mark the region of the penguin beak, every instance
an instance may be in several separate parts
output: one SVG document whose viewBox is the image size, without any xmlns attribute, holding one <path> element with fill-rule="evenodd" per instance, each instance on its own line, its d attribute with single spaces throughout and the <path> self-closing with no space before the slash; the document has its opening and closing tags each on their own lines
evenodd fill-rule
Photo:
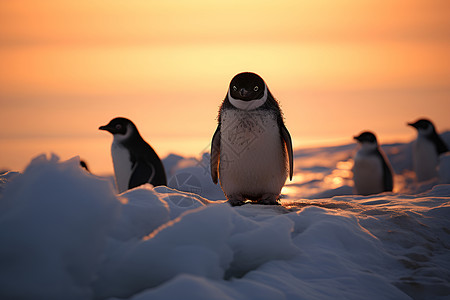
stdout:
<svg viewBox="0 0 450 300">
<path fill-rule="evenodd" d="M 245 97 L 248 93 L 248 92 L 245 88 L 241 88 L 239 91 L 239 95 L 242 97 Z"/>
<path fill-rule="evenodd" d="M 106 125 L 102 125 L 104 126 L 101 126 L 97 129 L 102 130 L 104 130 L 110 132 L 111 132 L 111 128 Z"/>
<path fill-rule="evenodd" d="M 415 124 L 416 123 L 407 123 L 408 126 L 413 126 L 411 127 L 417 128 Z"/>
<path fill-rule="evenodd" d="M 354 136 L 353 139 L 357 141 L 359 141 L 359 137 L 358 136 Z"/>
</svg>

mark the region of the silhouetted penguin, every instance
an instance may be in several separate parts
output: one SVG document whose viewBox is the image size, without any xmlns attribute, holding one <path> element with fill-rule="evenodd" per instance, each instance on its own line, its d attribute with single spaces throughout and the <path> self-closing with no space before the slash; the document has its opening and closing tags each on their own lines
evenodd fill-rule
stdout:
<svg viewBox="0 0 450 300">
<path fill-rule="evenodd" d="M 376 194 L 393 190 L 393 174 L 391 166 L 388 160 L 383 152 L 380 148 L 377 142 L 376 136 L 371 132 L 366 131 L 361 133 L 359 136 L 355 136 L 354 139 L 358 141 L 360 145 L 360 148 L 354 157 L 353 176 L 355 190 L 357 194 L 364 195 Z"/>
<path fill-rule="evenodd" d="M 165 171 L 162 162 L 156 153 L 149 144 L 144 141 L 135 125 L 128 119 L 119 117 L 112 120 L 106 125 L 98 127 L 101 130 L 109 131 L 114 137 L 111 149 L 116 181 L 119 193 L 146 183 L 150 183 L 154 186 L 167 185 Z"/>
<path fill-rule="evenodd" d="M 90 171 L 88 167 L 87 164 L 84 160 L 80 160 L 80 167 L 81 167 L 87 171 L 87 172 L 91 172 Z"/>
<path fill-rule="evenodd" d="M 220 108 L 218 119 L 218 125 L 212 139 L 211 152 L 211 174 L 213 182 L 217 184 L 219 178 L 223 192 L 231 205 L 242 205 L 248 200 L 255 201 L 261 204 L 278 204 L 279 197 L 288 175 L 292 180 L 293 170 L 293 152 L 290 134 L 284 124 L 283 117 L 278 103 L 274 98 L 262 78 L 256 74 L 245 72 L 236 75 L 230 82 L 228 92 Z"/>
<path fill-rule="evenodd" d="M 412 156 L 413 154 L 413 167 L 418 181 L 425 181 L 434 178 L 438 176 L 437 168 L 439 164 L 439 155 L 448 152 L 448 147 L 443 141 L 437 133 L 433 124 L 429 119 L 420 119 L 415 122 L 407 124 L 416 129 L 418 133 L 417 138 L 413 143 Z"/>
</svg>

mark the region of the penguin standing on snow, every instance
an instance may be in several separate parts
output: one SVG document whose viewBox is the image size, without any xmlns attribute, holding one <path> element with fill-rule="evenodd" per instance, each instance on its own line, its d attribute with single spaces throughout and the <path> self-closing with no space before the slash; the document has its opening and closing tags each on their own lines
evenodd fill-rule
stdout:
<svg viewBox="0 0 450 300">
<path fill-rule="evenodd" d="M 360 148 L 357 152 L 354 158 L 353 174 L 354 186 L 357 194 L 364 195 L 376 194 L 393 190 L 393 176 L 392 169 L 388 160 L 379 146 L 375 135 L 371 132 L 366 131 L 361 133 L 359 136 L 355 136 L 354 139 L 358 141 L 360 145 Z"/>
<path fill-rule="evenodd" d="M 99 127 L 99 130 L 104 130 L 113 134 L 113 142 L 111 147 L 111 151 L 113 162 L 116 182 L 119 193 L 123 192 L 146 183 L 150 183 L 154 186 L 167 185 L 165 171 L 162 162 L 156 153 L 149 144 L 144 141 L 133 122 L 125 118 L 118 118 L 112 120 L 106 125 Z"/>
<path fill-rule="evenodd" d="M 437 168 L 439 164 L 439 155 L 449 151 L 447 146 L 437 133 L 433 124 L 429 119 L 420 119 L 415 122 L 406 124 L 413 127 L 418 131 L 417 139 L 413 143 L 413 166 L 417 179 L 419 182 L 428 180 L 433 178 L 438 177 L 438 173 Z"/>
<path fill-rule="evenodd" d="M 216 184 L 220 179 L 220 185 L 230 204 L 234 206 L 243 204 L 248 200 L 263 204 L 278 204 L 281 191 L 288 176 L 292 181 L 293 169 L 293 152 L 290 134 L 284 124 L 283 117 L 278 103 L 274 98 L 262 78 L 254 73 L 245 72 L 236 75 L 230 82 L 228 92 L 220 108 L 218 118 L 218 125 L 212 139 L 210 164 L 212 181 Z"/>
</svg>

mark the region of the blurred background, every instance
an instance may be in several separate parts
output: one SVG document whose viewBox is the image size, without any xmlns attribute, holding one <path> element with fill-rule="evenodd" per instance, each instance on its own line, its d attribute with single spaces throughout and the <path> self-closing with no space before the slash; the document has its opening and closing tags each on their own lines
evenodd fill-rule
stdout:
<svg viewBox="0 0 450 300">
<path fill-rule="evenodd" d="M 128 0 L 100 0 L 80 1 L 58 0 L 1 0 L 0 8 L 0 169 L 22 170 L 34 156 L 44 152 L 54 152 L 64 159 L 78 155 L 87 162 L 92 172 L 103 175 L 113 172 L 110 154 L 111 135 L 97 129 L 117 116 L 129 117 L 136 124 L 142 135 L 162 157 L 172 153 L 188 156 L 198 156 L 208 148 L 217 123 L 217 113 L 232 77 L 241 71 L 252 71 L 262 76 L 281 105 L 295 148 L 352 143 L 352 137 L 363 130 L 373 130 L 381 143 L 408 142 L 416 136 L 413 129 L 405 124 L 423 116 L 432 119 L 440 132 L 450 129 L 450 2 L 446 0 L 377 1 L 373 0 L 272 1 Z"/>
</svg>

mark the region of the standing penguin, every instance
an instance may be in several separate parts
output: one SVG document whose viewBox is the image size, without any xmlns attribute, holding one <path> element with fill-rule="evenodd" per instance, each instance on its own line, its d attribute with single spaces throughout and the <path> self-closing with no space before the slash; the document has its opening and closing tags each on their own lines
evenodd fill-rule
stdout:
<svg viewBox="0 0 450 300">
<path fill-rule="evenodd" d="M 165 171 L 161 161 L 156 153 L 149 144 L 144 141 L 133 122 L 125 118 L 118 117 L 112 120 L 106 125 L 99 127 L 99 130 L 104 130 L 113 134 L 113 142 L 111 147 L 111 151 L 113 162 L 116 182 L 119 193 L 123 192 L 146 183 L 150 183 L 154 186 L 163 185 L 167 185 Z"/>
<path fill-rule="evenodd" d="M 443 141 L 437 133 L 433 124 L 429 119 L 420 119 L 415 122 L 406 124 L 413 127 L 418 131 L 417 139 L 413 143 L 412 156 L 413 154 L 413 166 L 417 179 L 419 182 L 428 180 L 433 178 L 438 177 L 438 173 L 437 168 L 439 164 L 439 155 L 448 151 L 448 147 Z"/>
<path fill-rule="evenodd" d="M 371 132 L 366 131 L 353 138 L 361 145 L 354 158 L 353 177 L 355 189 L 357 194 L 364 195 L 376 194 L 393 190 L 393 176 L 392 169 L 388 160 L 383 152 L 380 148 L 377 142 L 376 136 Z"/>
<path fill-rule="evenodd" d="M 242 205 L 247 200 L 255 201 L 261 204 L 278 204 L 279 197 L 288 175 L 292 181 L 293 171 L 293 152 L 290 134 L 284 124 L 283 117 L 278 103 L 274 98 L 262 78 L 254 73 L 245 72 L 236 75 L 230 82 L 228 92 L 220 108 L 218 118 L 218 125 L 212 139 L 210 164 L 212 181 L 216 184 L 220 180 L 221 187 L 231 205 Z"/>
</svg>

